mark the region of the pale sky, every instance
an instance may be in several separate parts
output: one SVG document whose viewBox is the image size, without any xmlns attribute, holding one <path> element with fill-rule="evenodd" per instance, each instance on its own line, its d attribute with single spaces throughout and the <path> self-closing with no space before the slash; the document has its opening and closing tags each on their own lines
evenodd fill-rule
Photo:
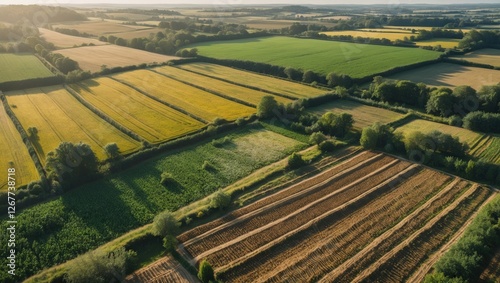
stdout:
<svg viewBox="0 0 500 283">
<path fill-rule="evenodd" d="M 481 0 L 477 1 L 471 0 L 442 0 L 438 1 L 432 0 L 352 0 L 301 0 L 297 1 L 289 0 L 183 0 L 102 0 L 0 0 L 0 4 L 37 4 L 41 5 L 46 4 L 50 5 L 59 4 L 80 4 L 85 3 L 128 4 L 190 4 L 213 5 L 219 6 L 224 5 L 266 4 L 385 4 L 393 6 L 393 5 L 406 4 L 439 4 L 486 3 L 496 3 L 500 4 L 500 0 Z"/>
</svg>

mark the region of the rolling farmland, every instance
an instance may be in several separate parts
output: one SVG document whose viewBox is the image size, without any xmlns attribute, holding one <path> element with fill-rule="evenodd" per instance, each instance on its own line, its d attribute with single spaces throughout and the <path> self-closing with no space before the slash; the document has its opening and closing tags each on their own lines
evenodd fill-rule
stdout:
<svg viewBox="0 0 500 283">
<path fill-rule="evenodd" d="M 334 282 L 372 281 L 382 277 L 384 282 L 401 282 L 406 280 L 427 261 L 427 256 L 438 249 L 465 224 L 468 219 L 493 193 L 487 188 L 385 155 L 365 151 L 331 168 L 316 176 L 298 183 L 216 220 L 188 231 L 179 236 L 181 251 L 192 256 L 194 262 L 206 258 L 213 265 L 220 279 L 229 282 Z"/>
<path fill-rule="evenodd" d="M 32 160 L 26 147 L 25 146 L 19 133 L 7 114 L 2 102 L 0 100 L 0 148 L 1 150 L 0 155 L 2 158 L 0 165 L 0 172 L 7 172 L 8 168 L 15 168 L 16 172 L 16 176 L 15 177 L 17 186 L 21 186 L 26 185 L 30 182 L 40 178 L 39 174 Z M 7 191 L 7 174 L 5 173 L 0 179 L 0 192 Z"/>
<path fill-rule="evenodd" d="M 271 94 L 264 92 L 255 90 L 222 81 L 197 74 L 177 68 L 168 66 L 152 69 L 155 71 L 168 77 L 175 79 L 184 83 L 189 83 L 208 91 L 230 98 L 234 99 L 239 102 L 246 103 L 253 106 L 257 106 L 263 96 Z M 274 95 L 276 101 L 286 103 L 293 101 L 287 98 Z"/>
<path fill-rule="evenodd" d="M 348 100 L 336 100 L 331 102 L 326 103 L 320 106 L 308 109 L 310 111 L 321 115 L 327 112 L 331 112 L 338 113 L 344 112 L 352 115 L 354 119 L 354 128 L 360 129 L 371 125 L 375 122 L 379 122 L 383 124 L 389 123 L 399 119 L 403 117 L 404 115 L 396 112 L 380 108 L 369 106 L 363 104 Z"/>
<path fill-rule="evenodd" d="M 255 109 L 226 99 L 167 77 L 148 70 L 136 70 L 138 71 L 127 72 L 112 76 L 112 78 L 133 86 L 138 89 L 163 101 L 176 106 L 200 118 L 210 122 L 218 117 L 230 120 L 234 120 L 240 117 L 248 116 L 255 113 Z"/>
<path fill-rule="evenodd" d="M 29 79 L 54 77 L 54 74 L 48 69 L 47 69 L 39 59 L 33 55 L 29 54 L 0 54 L 0 66 L 5 66 L 0 69 L 0 83 L 11 81 L 17 81 Z"/>
<path fill-rule="evenodd" d="M 110 45 L 92 46 L 88 46 L 73 48 L 58 50 L 57 52 L 78 62 L 81 69 L 88 71 L 95 72 L 100 71 L 102 66 L 104 65 L 108 68 L 130 66 L 145 63 L 162 63 L 174 59 L 178 59 L 178 57 L 164 55 L 116 45 Z"/>
<path fill-rule="evenodd" d="M 54 24 L 52 28 L 57 28 L 74 29 L 82 33 L 86 33 L 94 35 L 104 35 L 114 33 L 126 32 L 138 30 L 143 29 L 148 29 L 148 27 L 131 25 L 125 25 L 118 22 L 108 21 L 102 21 L 100 18 L 95 20 L 89 21 L 84 21 L 68 23 Z"/>
<path fill-rule="evenodd" d="M 340 31 L 334 31 L 324 32 L 320 33 L 330 36 L 349 36 L 356 37 L 371 38 L 388 39 L 392 41 L 399 40 L 404 40 L 412 35 L 403 31 L 387 30 L 380 29 L 379 31 L 358 30 Z"/>
<path fill-rule="evenodd" d="M 167 256 L 152 264 L 137 271 L 132 274 L 127 276 L 123 282 L 126 283 L 159 282 L 172 283 L 189 283 L 196 282 L 199 280 L 190 273 L 171 256 Z"/>
<path fill-rule="evenodd" d="M 448 48 L 452 49 L 458 47 L 458 46 L 460 39 L 437 38 L 436 38 L 433 39 L 425 40 L 414 42 L 418 46 L 431 46 L 433 47 L 439 45 L 443 48 L 447 49 Z"/>
<path fill-rule="evenodd" d="M 496 66 L 500 66 L 500 50 L 496 49 L 491 49 L 485 48 L 487 49 L 482 49 L 471 52 L 461 56 L 456 56 L 452 58 L 459 59 L 461 59 L 469 61 L 476 63 L 485 64 Z"/>
<path fill-rule="evenodd" d="M 441 53 L 419 49 L 350 43 L 309 39 L 302 39 L 286 37 L 267 37 L 260 38 L 203 43 L 191 45 L 192 48 L 198 48 L 200 55 L 222 59 L 229 59 L 246 60 L 265 63 L 287 67 L 289 66 L 306 70 L 312 70 L 325 75 L 331 72 L 348 75 L 354 78 L 359 78 L 382 72 L 396 67 L 437 59 Z"/>
<path fill-rule="evenodd" d="M 17 105 L 11 109 L 19 119 L 25 130 L 30 127 L 36 127 L 38 130 L 38 135 L 39 139 L 33 144 L 42 162 L 45 162 L 45 158 L 47 153 L 57 148 L 61 142 L 66 141 L 75 143 L 82 142 L 89 144 L 100 160 L 108 159 L 103 148 L 107 143 L 114 142 L 118 145 L 122 154 L 127 154 L 136 150 L 140 147 L 140 143 L 134 140 L 94 114 L 63 88 L 59 86 L 53 86 L 6 93 L 7 99 L 10 105 Z"/>
<path fill-rule="evenodd" d="M 260 89 L 271 92 L 292 96 L 292 97 L 303 98 L 318 96 L 326 93 L 326 91 L 294 82 L 287 81 L 236 69 L 218 65 L 206 63 L 194 63 L 190 64 L 186 64 L 178 66 L 182 69 L 209 76 L 233 82 L 242 85 Z"/>
<path fill-rule="evenodd" d="M 64 34 L 47 29 L 39 28 L 40 34 L 46 41 L 54 44 L 56 48 L 68 48 L 84 44 L 105 45 L 109 43 L 100 41 L 96 39 L 74 36 Z"/>
<path fill-rule="evenodd" d="M 130 87 L 109 78 L 99 78 L 71 85 L 85 100 L 120 124 L 152 143 L 156 143 L 168 140 L 191 133 L 202 128 L 204 124 L 190 117 L 148 97 Z"/>
<path fill-rule="evenodd" d="M 464 66 L 450 63 L 439 63 L 422 67 L 407 71 L 404 71 L 394 75 L 388 76 L 389 79 L 402 80 L 408 80 L 416 82 L 423 82 L 429 86 L 444 87 L 448 87 L 453 88 L 460 85 L 468 85 L 478 90 L 484 85 L 492 85 L 497 84 L 500 80 L 500 71 L 482 68 Z"/>
</svg>

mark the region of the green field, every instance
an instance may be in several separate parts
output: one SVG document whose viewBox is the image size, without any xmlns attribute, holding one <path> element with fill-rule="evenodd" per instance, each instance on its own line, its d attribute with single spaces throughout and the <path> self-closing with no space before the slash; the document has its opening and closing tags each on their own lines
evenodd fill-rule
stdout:
<svg viewBox="0 0 500 283">
<path fill-rule="evenodd" d="M 500 164 L 500 136 L 485 135 L 484 137 L 472 146 L 469 153 L 472 155 L 477 157 L 483 161 L 493 163 Z"/>
<path fill-rule="evenodd" d="M 200 55 L 222 59 L 233 59 L 254 61 L 287 67 L 289 66 L 306 70 L 312 70 L 326 75 L 330 72 L 342 73 L 355 78 L 359 78 L 379 73 L 397 67 L 435 59 L 442 53 L 415 48 L 408 48 L 329 41 L 309 39 L 302 39 L 287 37 L 266 37 L 240 40 L 209 42 L 192 45 L 188 48 L 198 48 Z"/>
<path fill-rule="evenodd" d="M 316 113 L 321 115 L 327 112 L 341 113 L 344 112 L 352 115 L 354 120 L 354 127 L 358 129 L 362 129 L 364 127 L 369 126 L 376 122 L 384 124 L 394 121 L 403 117 L 403 114 L 388 110 L 380 108 L 369 106 L 363 104 L 348 100 L 336 100 L 331 102 L 326 103 L 320 106 L 309 109 L 309 111 Z"/>
<path fill-rule="evenodd" d="M 29 54 L 0 54 L 0 66 L 2 66 L 0 69 L 0 83 L 11 81 L 17 81 L 29 79 L 53 77 L 55 75 L 48 69 L 47 69 L 39 59 L 33 55 Z"/>
<path fill-rule="evenodd" d="M 155 214 L 165 209 L 175 210 L 193 201 L 201 198 L 248 175 L 253 171 L 265 165 L 281 159 L 292 152 L 307 145 L 273 132 L 258 127 L 245 129 L 230 135 L 232 140 L 221 147 L 214 147 L 210 141 L 162 155 L 120 173 L 112 175 L 69 192 L 58 198 L 24 210 L 16 215 L 18 223 L 16 241 L 24 247 L 18 250 L 16 255 L 23 263 L 16 268 L 16 275 L 26 276 L 67 260 L 107 242 L 130 230 L 151 222 Z M 165 171 L 171 173 L 177 182 L 166 186 L 160 185 L 160 174 Z M 215 169 L 207 171 L 202 169 L 202 164 L 206 161 L 210 162 Z M 7 249 L 1 249 L 0 254 L 4 265 L 7 254 Z M 4 282 L 8 274 L 1 273 L 0 282 Z M 7 225 L 4 221 L 1 228 L 5 230 Z"/>
</svg>

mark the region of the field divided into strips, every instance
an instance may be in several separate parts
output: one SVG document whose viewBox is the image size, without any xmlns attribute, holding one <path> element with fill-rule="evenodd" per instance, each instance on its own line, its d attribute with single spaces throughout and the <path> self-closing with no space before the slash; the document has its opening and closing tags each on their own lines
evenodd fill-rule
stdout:
<svg viewBox="0 0 500 283">
<path fill-rule="evenodd" d="M 54 74 L 50 70 L 46 68 L 43 64 L 36 56 L 29 54 L 0 54 L 0 66 L 2 66 L 0 69 L 0 83 L 11 81 L 17 81 L 29 79 L 54 77 Z"/>
<path fill-rule="evenodd" d="M 118 145 L 122 154 L 130 153 L 136 150 L 140 147 L 140 143 L 134 140 L 108 123 L 97 116 L 83 105 L 61 86 L 48 87 L 31 89 L 6 93 L 7 99 L 10 105 L 17 105 L 11 108 L 20 121 L 25 130 L 30 127 L 37 127 L 39 140 L 32 142 L 42 162 L 44 163 L 47 153 L 55 149 L 62 141 L 66 141 L 76 143 L 80 142 L 88 143 L 101 161 L 107 158 L 106 154 L 103 148 L 107 143 L 114 142 Z"/>
<path fill-rule="evenodd" d="M 348 100 L 334 100 L 336 101 L 329 102 L 317 107 L 311 108 L 308 110 L 321 115 L 327 112 L 331 112 L 338 113 L 344 112 L 352 115 L 354 119 L 354 127 L 358 129 L 362 129 L 364 127 L 372 125 L 375 122 L 379 122 L 383 124 L 389 123 L 399 119 L 403 117 L 404 115 L 396 112 L 380 108 L 369 106 L 363 104 Z"/>
<path fill-rule="evenodd" d="M 132 274 L 127 276 L 123 282 L 126 283 L 157 282 L 168 283 L 187 283 L 198 282 L 198 279 L 190 273 L 173 258 L 171 256 L 167 256 L 137 271 Z"/>
<path fill-rule="evenodd" d="M 38 172 L 32 160 L 26 147 L 25 146 L 19 133 L 7 114 L 2 102 L 0 100 L 0 153 L 1 159 L 0 168 L 0 172 L 3 172 L 0 178 L 0 192 L 7 191 L 7 173 L 9 168 L 15 168 L 16 172 L 15 177 L 16 185 L 17 187 L 26 185 L 31 181 L 40 179 Z"/>
<path fill-rule="evenodd" d="M 173 67 L 166 66 L 164 67 L 160 67 L 153 69 L 155 71 L 168 77 L 175 79 L 184 83 L 190 84 L 208 91 L 245 103 L 254 107 L 258 105 L 262 97 L 266 95 L 272 95 L 268 93 L 247 88 L 230 83 L 225 82 L 217 79 L 210 78 L 206 76 L 193 73 L 188 71 Z M 274 95 L 277 102 L 288 103 L 293 100 L 283 97 Z"/>
<path fill-rule="evenodd" d="M 481 205 L 491 194 L 489 190 L 462 180 L 385 155 L 365 151 L 354 156 L 316 176 L 298 183 L 215 221 L 186 232 L 178 237 L 181 251 L 192 256 L 192 262 L 207 258 L 223 281 L 230 282 L 308 282 L 313 281 L 332 282 L 336 280 L 349 283 L 365 269 L 373 270 L 373 274 L 383 271 L 375 263 L 384 260 L 392 263 L 393 255 L 401 255 L 407 264 L 401 265 L 384 275 L 388 278 L 385 282 L 402 282 L 393 278 L 407 278 L 418 269 L 428 255 L 446 243 L 446 239 L 454 234 L 467 220 L 477 207 Z M 407 238 L 419 244 L 406 243 Z M 417 253 L 413 261 L 411 256 L 412 252 Z M 421 240 L 427 240 L 429 244 L 424 245 Z M 428 234 L 436 235 L 436 241 Z"/>
<path fill-rule="evenodd" d="M 71 87 L 81 95 L 85 100 L 120 124 L 137 134 L 149 142 L 156 143 L 168 140 L 191 133 L 202 128 L 204 124 L 184 114 L 148 97 L 132 88 L 109 78 L 98 78 L 71 85 Z"/>
<path fill-rule="evenodd" d="M 298 68 L 304 70 L 312 70 L 318 73 L 325 75 L 331 72 L 348 75 L 354 78 L 369 76 L 398 67 L 436 59 L 440 56 L 440 52 L 429 51 L 418 48 L 409 48 L 364 44 L 359 44 L 343 42 L 275 36 L 269 37 L 213 42 L 207 42 L 190 45 L 189 48 L 197 48 L 200 55 L 222 59 L 246 60 L 280 66 Z"/>
<path fill-rule="evenodd" d="M 461 142 L 465 142 L 470 146 L 468 154 L 488 162 L 496 163 L 500 162 L 500 137 L 498 136 L 487 135 L 462 128 L 424 120 L 417 119 L 405 124 L 396 130 L 407 134 L 408 133 L 414 131 L 419 131 L 424 133 L 428 133 L 434 130 L 437 130 L 443 133 L 449 134 L 453 136 L 457 136 Z"/>
<path fill-rule="evenodd" d="M 240 117 L 245 117 L 255 113 L 255 109 L 251 107 L 237 103 L 197 88 L 148 70 L 136 70 L 138 71 L 127 72 L 112 76 L 112 78 L 138 89 L 143 92 L 169 104 L 180 108 L 200 118 L 210 122 L 218 117 L 230 120 L 234 120 Z"/>
<path fill-rule="evenodd" d="M 282 94 L 298 98 L 305 98 L 318 96 L 326 93 L 326 91 L 312 87 L 297 83 L 278 79 L 249 72 L 239 70 L 228 67 L 207 63 L 192 63 L 190 64 L 179 65 L 179 68 L 209 76 L 224 80 L 227 80 L 244 86 L 248 86 L 266 91 L 274 93 Z"/>
<path fill-rule="evenodd" d="M 500 50 L 496 49 L 491 49 L 485 48 L 487 49 L 482 49 L 471 52 L 461 56 L 456 56 L 452 58 L 459 59 L 461 59 L 473 62 L 482 64 L 486 64 L 496 66 L 500 66 Z"/>
</svg>

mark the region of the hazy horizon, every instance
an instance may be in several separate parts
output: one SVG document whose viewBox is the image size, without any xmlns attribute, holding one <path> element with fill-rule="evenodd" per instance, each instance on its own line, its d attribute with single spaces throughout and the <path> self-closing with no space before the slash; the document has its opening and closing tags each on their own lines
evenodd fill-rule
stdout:
<svg viewBox="0 0 500 283">
<path fill-rule="evenodd" d="M 324 5 L 347 4 L 351 5 L 355 4 L 364 5 L 376 4 L 377 5 L 386 4 L 391 6 L 398 5 L 424 4 L 429 5 L 469 4 L 500 4 L 499 0 L 483 0 L 476 2 L 472 0 L 449 0 L 439 1 L 439 3 L 432 3 L 432 1 L 426 0 L 374 0 L 376 1 L 358 0 L 349 1 L 343 0 L 321 0 L 301 1 L 279 0 L 189 0 L 185 1 L 177 0 L 170 1 L 160 0 L 147 0 L 143 1 L 131 0 L 1 0 L 0 5 L 21 4 L 56 5 L 57 4 L 63 5 L 68 4 L 115 4 L 120 5 L 140 4 L 144 5 L 153 4 L 157 5 L 160 4 L 168 5 L 177 4 L 187 4 L 214 5 L 218 6 L 225 5 L 250 5 L 257 4 L 261 5 L 284 4 L 296 5 L 299 4 L 317 4 Z"/>
</svg>

